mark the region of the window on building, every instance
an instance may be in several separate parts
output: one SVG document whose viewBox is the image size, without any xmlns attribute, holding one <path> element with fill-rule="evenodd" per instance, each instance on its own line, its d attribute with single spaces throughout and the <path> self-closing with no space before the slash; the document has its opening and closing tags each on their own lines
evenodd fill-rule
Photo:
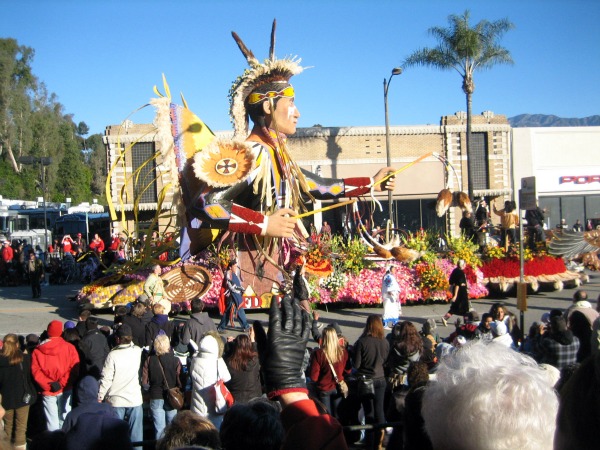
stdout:
<svg viewBox="0 0 600 450">
<path fill-rule="evenodd" d="M 585 196 L 585 205 L 586 219 L 600 219 L 600 195 L 595 195 L 591 196 Z"/>
<path fill-rule="evenodd" d="M 135 199 L 139 199 L 139 203 L 157 203 L 157 197 L 156 168 L 156 163 L 155 159 L 149 160 L 155 153 L 155 146 L 153 142 L 142 142 L 134 144 L 132 151 L 132 168 L 134 172 L 141 167 L 137 183 L 134 183 L 133 192 Z M 149 162 L 145 164 L 148 160 Z"/>
<path fill-rule="evenodd" d="M 563 196 L 561 199 L 561 208 L 562 218 L 565 218 L 567 220 L 567 224 L 570 228 L 574 225 L 576 220 L 580 220 L 585 225 L 585 217 L 584 196 Z"/>
<path fill-rule="evenodd" d="M 468 162 L 470 166 L 473 179 L 473 190 L 489 189 L 489 155 L 487 141 L 487 133 L 472 133 L 469 148 Z"/>
</svg>

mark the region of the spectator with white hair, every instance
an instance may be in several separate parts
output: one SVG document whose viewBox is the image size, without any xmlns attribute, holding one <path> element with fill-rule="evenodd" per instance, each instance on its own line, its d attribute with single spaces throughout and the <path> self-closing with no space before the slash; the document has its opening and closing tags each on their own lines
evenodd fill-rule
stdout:
<svg viewBox="0 0 600 450">
<path fill-rule="evenodd" d="M 480 341 L 474 341 L 446 357 L 440 362 L 436 375 L 436 381 L 429 384 L 423 396 L 422 414 L 425 428 L 435 449 L 454 450 L 507 450 L 512 449 L 542 450 L 552 449 L 558 405 L 558 399 L 545 371 L 541 370 L 533 359 L 500 345 L 488 345 Z"/>
</svg>

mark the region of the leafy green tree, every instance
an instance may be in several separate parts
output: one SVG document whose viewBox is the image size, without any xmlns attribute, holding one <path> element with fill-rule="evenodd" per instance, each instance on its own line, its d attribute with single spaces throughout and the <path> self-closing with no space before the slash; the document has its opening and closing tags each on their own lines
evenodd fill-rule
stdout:
<svg viewBox="0 0 600 450">
<path fill-rule="evenodd" d="M 0 39 L 0 153 L 15 173 L 19 173 L 20 168 L 17 162 L 18 158 L 26 149 L 30 139 L 30 135 L 27 129 L 27 124 L 31 110 L 29 94 L 36 90 L 37 80 L 30 69 L 34 54 L 34 50 L 28 47 L 18 45 L 17 40 L 10 39 Z"/>
<path fill-rule="evenodd" d="M 91 172 L 91 191 L 94 198 L 98 198 L 101 203 L 106 203 L 105 187 L 107 174 L 106 159 L 106 152 L 101 134 L 92 134 L 87 141 L 88 146 L 91 151 L 88 156 L 88 166 Z"/>
<path fill-rule="evenodd" d="M 44 184 L 46 199 L 64 202 L 66 197 L 71 197 L 74 202 L 88 201 L 104 192 L 104 179 L 106 172 L 103 141 L 100 135 L 90 136 L 91 148 L 86 151 L 90 161 L 85 161 L 82 151 L 87 149 L 86 136 L 90 130 L 85 122 L 74 123 L 72 114 L 65 114 L 55 94 L 49 92 L 43 82 L 39 82 L 32 72 L 31 65 L 34 54 L 33 49 L 19 45 L 15 39 L 0 39 L 0 194 L 10 198 L 32 199 L 42 195 L 42 184 Z M 52 164 L 41 169 L 40 164 L 26 165 L 18 162 L 21 156 L 52 158 Z"/>
<path fill-rule="evenodd" d="M 501 37 L 515 26 L 506 18 L 491 22 L 483 19 L 472 28 L 469 23 L 470 13 L 467 9 L 462 16 L 452 15 L 448 16 L 449 28 L 433 27 L 428 30 L 431 35 L 437 39 L 438 43 L 437 47 L 419 49 L 407 57 L 403 63 L 403 67 L 420 66 L 427 66 L 445 70 L 455 70 L 462 76 L 462 89 L 466 96 L 467 108 L 467 135 L 466 150 L 469 157 L 469 145 L 471 140 L 472 100 L 472 95 L 475 89 L 473 75 L 476 70 L 488 69 L 498 64 L 514 64 L 509 51 L 498 43 Z M 468 157 L 468 195 L 473 200 L 473 183 L 471 171 L 471 162 Z"/>
<path fill-rule="evenodd" d="M 80 150 L 77 140 L 73 139 L 72 128 L 68 122 L 64 122 L 61 126 L 60 134 L 63 140 L 64 151 L 62 160 L 58 166 L 55 187 L 52 197 L 55 201 L 65 201 L 66 197 L 71 197 L 74 204 L 91 200 L 91 171 L 84 162 L 83 156 Z"/>
</svg>

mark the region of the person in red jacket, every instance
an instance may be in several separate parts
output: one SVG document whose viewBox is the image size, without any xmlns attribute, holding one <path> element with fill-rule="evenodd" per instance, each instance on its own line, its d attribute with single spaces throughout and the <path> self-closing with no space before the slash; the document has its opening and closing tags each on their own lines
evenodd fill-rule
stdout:
<svg viewBox="0 0 600 450">
<path fill-rule="evenodd" d="M 8 240 L 4 240 L 1 251 L 1 255 L 2 259 L 7 265 L 11 263 L 12 263 L 14 256 L 14 252 Z"/>
<path fill-rule="evenodd" d="M 65 254 L 69 253 L 74 254 L 73 249 L 73 241 L 70 235 L 69 236 L 68 234 L 63 237 L 62 241 L 62 245 L 63 253 Z"/>
<path fill-rule="evenodd" d="M 43 405 L 47 423 L 47 430 L 52 431 L 61 429 L 66 414 L 71 410 L 71 396 L 73 383 L 78 377 L 80 360 L 76 348 L 62 338 L 63 324 L 57 320 L 53 320 L 47 327 L 48 339 L 41 343 L 34 351 L 32 355 L 32 376 L 42 390 Z"/>
<path fill-rule="evenodd" d="M 100 238 L 98 234 L 97 233 L 94 235 L 94 239 L 90 242 L 89 247 L 92 250 L 98 255 L 104 251 L 105 247 L 104 241 Z"/>
</svg>

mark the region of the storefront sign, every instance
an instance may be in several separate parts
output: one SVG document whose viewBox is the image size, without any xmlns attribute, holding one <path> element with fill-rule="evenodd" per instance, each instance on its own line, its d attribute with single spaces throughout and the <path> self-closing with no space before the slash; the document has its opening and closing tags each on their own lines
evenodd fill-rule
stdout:
<svg viewBox="0 0 600 450">
<path fill-rule="evenodd" d="M 579 184 L 588 184 L 596 182 L 600 182 L 600 175 L 584 175 L 580 176 L 560 176 L 560 184 L 570 183 Z"/>
</svg>

